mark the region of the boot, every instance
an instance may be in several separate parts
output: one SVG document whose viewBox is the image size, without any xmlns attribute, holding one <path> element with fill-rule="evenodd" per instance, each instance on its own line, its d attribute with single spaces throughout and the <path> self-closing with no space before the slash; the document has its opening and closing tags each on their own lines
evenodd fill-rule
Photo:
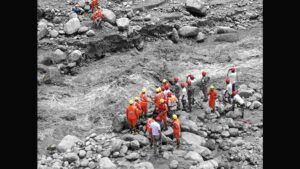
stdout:
<svg viewBox="0 0 300 169">
<path fill-rule="evenodd" d="M 133 134 L 132 131 L 132 127 L 130 125 L 129 129 L 129 133 L 132 134 Z"/>
<path fill-rule="evenodd" d="M 179 149 L 180 141 L 181 140 L 176 140 L 176 149 Z"/>
<path fill-rule="evenodd" d="M 168 130 L 168 127 L 166 122 L 165 125 L 165 131 Z"/>
<path fill-rule="evenodd" d="M 138 134 L 138 129 L 137 131 L 136 127 L 134 127 L 134 131 L 133 134 L 136 135 Z"/>
</svg>

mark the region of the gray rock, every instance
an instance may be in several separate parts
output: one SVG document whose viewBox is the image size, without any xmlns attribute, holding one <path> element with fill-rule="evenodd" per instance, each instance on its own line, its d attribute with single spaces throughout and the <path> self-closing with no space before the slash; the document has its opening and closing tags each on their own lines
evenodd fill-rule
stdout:
<svg viewBox="0 0 300 169">
<path fill-rule="evenodd" d="M 235 124 L 233 119 L 231 118 L 226 118 L 225 120 L 225 124 L 229 126 L 230 127 L 235 127 Z"/>
<path fill-rule="evenodd" d="M 62 35 L 66 34 L 65 33 L 63 30 L 59 30 L 58 33 Z"/>
<path fill-rule="evenodd" d="M 189 160 L 198 161 L 199 162 L 203 162 L 204 161 L 200 154 L 194 151 L 189 151 L 184 157 L 184 159 Z"/>
<path fill-rule="evenodd" d="M 81 51 L 77 50 L 73 50 L 75 51 L 72 51 L 68 57 L 68 62 L 76 62 L 80 59 L 82 55 Z"/>
<path fill-rule="evenodd" d="M 195 145 L 193 145 L 190 147 L 189 148 L 190 151 L 194 151 L 200 154 L 201 156 L 206 158 L 207 159 L 211 158 L 212 153 L 209 149 L 203 146 Z M 207 141 L 205 145 L 206 146 L 208 144 Z"/>
<path fill-rule="evenodd" d="M 130 20 L 127 18 L 120 18 L 116 20 L 116 23 L 120 31 L 121 30 L 127 30 L 128 29 Z"/>
<path fill-rule="evenodd" d="M 187 10 L 187 11 L 201 15 L 206 15 L 207 11 L 206 12 L 205 1 L 201 0 L 186 0 L 185 6 Z"/>
<path fill-rule="evenodd" d="M 126 141 L 130 141 L 137 140 L 140 144 L 140 146 L 145 146 L 150 144 L 149 139 L 147 137 L 140 135 L 139 135 L 126 134 L 122 136 L 121 139 Z"/>
<path fill-rule="evenodd" d="M 184 157 L 186 153 L 186 151 L 182 150 L 174 150 L 173 152 L 173 156 Z"/>
<path fill-rule="evenodd" d="M 134 152 L 132 153 L 128 154 L 130 155 L 125 156 L 126 159 L 130 161 L 136 160 L 140 158 L 140 155 L 138 153 Z"/>
<path fill-rule="evenodd" d="M 166 151 L 164 152 L 163 153 L 163 158 L 168 159 L 170 158 L 170 156 L 168 152 Z"/>
<path fill-rule="evenodd" d="M 78 15 L 74 12 L 73 12 L 69 15 L 69 19 L 78 18 Z"/>
<path fill-rule="evenodd" d="M 68 63 L 67 67 L 70 68 L 72 68 L 76 66 L 76 62 L 71 62 L 73 63 Z M 77 117 L 75 116 L 74 116 L 75 118 Z"/>
<path fill-rule="evenodd" d="M 216 32 L 217 34 L 228 33 L 234 33 L 237 31 L 234 29 L 229 27 L 219 26 L 216 28 Z"/>
<path fill-rule="evenodd" d="M 193 37 L 197 36 L 199 32 L 199 28 L 198 27 L 190 26 L 183 26 L 183 27 L 179 29 L 179 35 L 183 37 Z"/>
<path fill-rule="evenodd" d="M 262 106 L 262 102 L 261 104 L 259 101 L 255 101 L 251 104 L 250 108 L 251 110 L 256 109 Z"/>
<path fill-rule="evenodd" d="M 238 136 L 239 134 L 239 130 L 236 128 L 230 128 L 229 131 L 230 135 L 233 136 Z"/>
<path fill-rule="evenodd" d="M 69 20 L 64 26 L 64 32 L 69 35 L 76 33 L 81 26 L 80 22 L 78 18 L 73 18 Z"/>
<path fill-rule="evenodd" d="M 262 94 L 258 93 L 254 93 L 254 95 L 252 96 L 254 96 L 256 100 L 260 101 L 262 98 Z"/>
<path fill-rule="evenodd" d="M 207 141 L 205 146 L 211 150 L 215 150 L 216 146 L 216 141 L 214 139 L 211 139 L 207 140 Z M 198 153 L 199 153 L 199 152 L 198 151 Z"/>
<path fill-rule="evenodd" d="M 247 90 L 243 89 L 241 90 L 239 90 L 238 93 L 240 96 L 241 97 L 248 98 L 252 96 L 254 92 L 254 90 L 252 89 L 245 89 Z"/>
<path fill-rule="evenodd" d="M 206 38 L 205 34 L 204 34 L 201 32 L 199 32 L 196 38 L 196 42 L 203 42 Z"/>
<path fill-rule="evenodd" d="M 104 19 L 103 20 L 108 22 L 114 25 L 116 22 L 116 15 L 111 10 L 107 9 L 102 9 L 101 11 L 104 16 Z"/>
<path fill-rule="evenodd" d="M 86 32 L 90 29 L 88 27 L 84 26 L 83 26 L 79 28 L 78 33 L 79 33 L 81 34 Z"/>
<path fill-rule="evenodd" d="M 57 24 L 61 23 L 61 18 L 57 16 L 56 15 L 53 19 L 53 23 Z"/>
<path fill-rule="evenodd" d="M 162 132 L 165 136 L 169 137 L 173 135 L 173 128 L 172 127 L 168 127 L 168 130 Z"/>
<path fill-rule="evenodd" d="M 103 157 L 107 157 L 110 156 L 111 152 L 111 149 L 109 149 L 102 151 L 101 154 Z"/>
<path fill-rule="evenodd" d="M 123 145 L 120 151 L 120 154 L 124 154 L 127 153 L 128 149 L 129 148 L 125 145 Z"/>
<path fill-rule="evenodd" d="M 87 167 L 89 163 L 89 160 L 87 159 L 83 159 L 80 164 L 80 166 L 85 167 Z"/>
<path fill-rule="evenodd" d="M 233 111 L 229 111 L 226 115 L 226 117 L 229 117 L 235 119 L 242 116 L 242 113 L 240 108 L 235 108 L 235 110 Z"/>
<path fill-rule="evenodd" d="M 178 43 L 180 39 L 177 31 L 174 27 L 172 31 L 172 35 L 171 39 L 174 43 Z"/>
<path fill-rule="evenodd" d="M 40 40 L 46 36 L 46 34 L 47 36 L 49 32 L 47 28 L 43 28 L 39 31 L 38 32 L 38 40 Z"/>
<path fill-rule="evenodd" d="M 171 169 L 176 169 L 177 168 L 179 163 L 178 162 L 177 160 L 172 160 L 169 166 L 170 166 Z"/>
<path fill-rule="evenodd" d="M 46 67 L 41 65 L 41 64 L 45 65 L 49 65 L 48 66 L 52 64 L 53 63 L 52 58 L 50 54 L 44 53 L 46 54 L 38 55 L 38 62 L 41 68 L 46 71 L 45 67 L 46 69 Z"/>
<path fill-rule="evenodd" d="M 58 31 L 54 30 L 51 30 L 49 33 L 51 37 L 55 38 L 56 37 L 59 35 Z"/>
<path fill-rule="evenodd" d="M 229 137 L 230 135 L 231 134 L 227 131 L 224 131 L 220 134 L 224 137 Z"/>
<path fill-rule="evenodd" d="M 128 124 L 127 119 L 125 114 L 121 115 L 119 115 L 114 117 L 113 120 L 112 124 L 113 130 L 113 131 L 117 132 L 121 132 L 123 129 L 128 128 Z"/>
<path fill-rule="evenodd" d="M 47 28 L 48 21 L 44 19 L 41 19 L 38 23 L 38 28 L 40 29 Z"/>
<path fill-rule="evenodd" d="M 63 161 L 73 162 L 79 160 L 79 158 L 76 153 L 72 152 L 68 153 L 63 156 Z"/>
<path fill-rule="evenodd" d="M 78 157 L 84 158 L 86 155 L 86 151 L 84 150 L 80 150 L 78 154 L 80 156 Z"/>
<path fill-rule="evenodd" d="M 205 142 L 206 142 L 204 138 L 195 134 L 187 132 L 183 132 L 180 134 L 182 134 L 181 138 L 183 138 L 181 139 L 189 144 L 196 145 L 197 145 L 201 146 L 205 144 Z"/>
<path fill-rule="evenodd" d="M 103 157 L 105 158 L 101 158 L 99 162 L 99 168 L 102 169 L 115 169 L 118 167 L 113 163 L 112 163 L 110 159 L 107 157 Z"/>
<path fill-rule="evenodd" d="M 92 169 L 96 168 L 96 164 L 92 161 L 90 163 L 89 161 L 88 167 L 91 169 Z"/>
<path fill-rule="evenodd" d="M 90 30 L 86 32 L 86 34 L 88 37 L 95 36 L 95 32 L 92 30 Z"/>
<path fill-rule="evenodd" d="M 113 140 L 111 144 L 112 146 L 111 151 L 114 152 L 122 150 L 121 149 L 121 145 L 122 147 L 123 140 L 118 139 L 114 139 L 116 140 Z"/>
<path fill-rule="evenodd" d="M 64 152 L 68 149 L 70 149 L 77 144 L 75 143 L 82 140 L 80 140 L 80 139 L 75 136 L 69 135 L 68 135 L 64 137 L 58 145 L 57 148 L 59 152 Z"/>
<path fill-rule="evenodd" d="M 84 8 L 85 11 L 89 11 L 91 8 L 91 6 L 89 5 L 85 5 Z"/>
<path fill-rule="evenodd" d="M 130 142 L 130 147 L 134 150 L 136 150 L 140 148 L 140 145 L 138 141 L 136 140 Z"/>
<path fill-rule="evenodd" d="M 189 168 L 192 169 L 214 169 L 218 168 L 218 162 L 216 160 L 212 159 L 213 160 L 204 161 L 200 163 L 196 166 L 194 167 L 196 168 Z"/>
<path fill-rule="evenodd" d="M 134 164 L 134 165 L 129 168 L 131 169 L 154 169 L 154 167 L 152 163 L 148 162 L 144 161 L 146 162 L 137 163 L 139 164 Z"/>
<path fill-rule="evenodd" d="M 53 54 L 53 62 L 57 64 L 62 62 L 66 60 L 67 57 L 65 53 L 59 49 L 57 49 Z"/>
<path fill-rule="evenodd" d="M 112 155 L 113 158 L 115 158 L 119 157 L 120 153 L 118 152 L 114 152 Z"/>
</svg>

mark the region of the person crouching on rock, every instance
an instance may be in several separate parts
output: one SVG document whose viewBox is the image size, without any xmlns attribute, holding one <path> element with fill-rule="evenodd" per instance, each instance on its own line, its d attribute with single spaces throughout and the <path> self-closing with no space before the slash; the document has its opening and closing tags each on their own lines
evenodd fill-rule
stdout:
<svg viewBox="0 0 300 169">
<path fill-rule="evenodd" d="M 179 148 L 180 140 L 180 138 L 179 140 L 181 130 L 179 120 L 177 117 L 178 116 L 174 114 L 173 117 L 173 122 L 172 120 L 173 128 L 173 133 L 176 139 L 176 146 L 177 150 Z"/>
<path fill-rule="evenodd" d="M 84 11 L 80 6 L 79 4 L 76 4 L 74 8 L 71 10 L 73 11 L 77 14 L 78 14 L 82 15 L 84 12 Z"/>
<path fill-rule="evenodd" d="M 153 141 L 154 149 L 154 154 L 156 154 L 158 148 L 159 150 L 161 147 L 160 148 L 162 136 L 160 125 L 158 124 L 159 118 L 159 117 L 158 115 L 155 119 L 155 121 L 150 124 L 150 136 Z"/>
<path fill-rule="evenodd" d="M 99 6 L 98 5 L 97 10 L 93 15 L 93 18 L 92 18 L 94 22 L 94 25 L 95 23 L 98 27 L 102 19 L 104 19 L 104 15 L 102 14 L 100 9 L 102 8 Z"/>
<path fill-rule="evenodd" d="M 212 109 L 212 112 L 215 112 L 215 101 L 217 98 L 218 97 L 216 91 L 215 92 L 214 87 L 212 84 L 210 87 L 210 92 L 206 95 L 209 96 L 210 96 L 209 101 L 209 105 Z"/>
<path fill-rule="evenodd" d="M 155 121 L 156 116 L 154 114 L 153 117 L 148 119 L 146 123 L 146 127 L 144 132 L 145 134 L 147 130 L 149 135 L 150 136 L 151 136 L 150 129 L 150 124 Z M 153 139 L 150 137 L 150 148 L 154 147 L 153 146 Z"/>
<path fill-rule="evenodd" d="M 232 93 L 233 97 L 232 104 L 232 109 L 234 112 L 235 104 L 236 104 L 240 106 L 241 108 L 242 113 L 242 117 L 244 120 L 244 113 L 245 103 L 243 99 L 235 92 L 237 91 L 233 91 Z"/>
<path fill-rule="evenodd" d="M 136 125 L 138 118 L 139 117 L 136 109 L 134 105 L 134 103 L 131 99 L 129 102 L 130 105 L 129 105 L 126 110 L 126 114 L 128 121 L 131 135 L 132 134 L 137 134 Z"/>
</svg>

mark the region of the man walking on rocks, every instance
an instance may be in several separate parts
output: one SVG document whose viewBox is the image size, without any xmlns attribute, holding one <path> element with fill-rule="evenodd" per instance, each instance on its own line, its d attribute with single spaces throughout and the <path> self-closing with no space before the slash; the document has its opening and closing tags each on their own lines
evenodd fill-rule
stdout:
<svg viewBox="0 0 300 169">
<path fill-rule="evenodd" d="M 212 112 L 215 112 L 215 101 L 217 98 L 218 97 L 216 91 L 215 92 L 214 87 L 212 84 L 210 87 L 210 92 L 206 95 L 209 96 L 210 96 L 209 101 L 209 105 L 212 109 Z"/>
<path fill-rule="evenodd" d="M 233 97 L 232 92 L 232 84 L 230 83 L 230 79 L 226 79 L 225 83 L 226 81 L 226 89 L 223 97 L 224 99 L 228 99 L 228 102 L 231 103 L 231 98 Z"/>
<path fill-rule="evenodd" d="M 148 111 L 147 107 L 148 109 L 148 102 L 152 102 L 153 101 L 148 101 L 148 99 L 146 98 L 150 97 L 145 95 L 146 89 L 142 89 L 142 91 L 140 95 L 140 102 L 142 113 L 143 118 L 145 118 L 146 115 Z"/>
<path fill-rule="evenodd" d="M 233 91 L 232 93 L 233 97 L 232 106 L 233 112 L 235 108 L 235 104 L 239 105 L 241 108 L 242 113 L 242 117 L 244 120 L 244 113 L 245 103 L 243 99 L 235 92 L 237 91 Z"/>
<path fill-rule="evenodd" d="M 187 108 L 189 108 L 189 112 L 193 111 L 191 110 L 192 108 L 192 104 L 194 100 L 194 94 L 195 88 L 192 86 L 192 82 L 191 81 L 187 81 L 188 86 L 187 89 L 188 103 L 189 107 Z"/>
<path fill-rule="evenodd" d="M 185 87 L 185 83 L 181 83 L 181 89 L 182 87 L 179 99 L 182 104 L 182 110 L 185 111 L 186 111 L 187 97 L 187 92 Z"/>
<path fill-rule="evenodd" d="M 155 121 L 154 118 L 155 120 L 154 115 L 153 117 L 148 119 L 146 123 L 146 127 L 144 132 L 145 134 L 147 130 L 149 134 L 149 136 L 151 136 L 150 128 L 150 124 Z M 150 146 L 152 149 L 153 145 L 153 139 L 150 137 Z"/>
<path fill-rule="evenodd" d="M 207 73 L 206 72 L 202 72 L 202 77 L 200 81 L 200 89 L 202 92 L 204 96 L 204 97 L 203 101 L 206 102 L 208 100 L 207 93 L 208 84 L 210 80 L 210 77 L 206 76 Z"/>
<path fill-rule="evenodd" d="M 153 141 L 154 149 L 154 154 L 158 154 L 156 153 L 158 148 L 159 150 L 160 148 L 162 135 L 160 126 L 157 122 L 159 117 L 158 115 L 155 119 L 155 121 L 150 124 L 150 136 Z M 158 152 L 159 154 L 159 151 Z"/>
<path fill-rule="evenodd" d="M 173 133 L 176 139 L 176 147 L 178 150 L 180 143 L 180 138 L 179 140 L 181 130 L 179 120 L 177 117 L 178 116 L 174 114 L 173 117 L 173 122 L 172 120 L 173 128 Z"/>
<path fill-rule="evenodd" d="M 180 98 L 180 85 L 178 81 L 180 80 L 176 77 L 174 79 L 175 84 L 174 87 L 174 93 L 176 97 L 176 98 Z M 180 107 L 180 102 L 177 102 L 177 108 L 179 111 Z"/>
<path fill-rule="evenodd" d="M 137 133 L 136 129 L 136 125 L 138 118 L 139 117 L 135 107 L 134 104 L 134 103 L 131 99 L 129 102 L 130 105 L 127 107 L 126 112 L 126 116 L 128 120 L 130 131 L 131 134 L 135 134 Z"/>
<path fill-rule="evenodd" d="M 238 79 L 237 78 L 237 74 L 235 68 L 230 68 L 232 69 L 229 69 L 227 73 L 227 78 L 228 76 L 230 80 L 232 85 L 232 91 L 236 91 L 235 88 L 236 87 L 235 84 Z M 231 70 L 231 74 L 230 72 Z"/>
</svg>

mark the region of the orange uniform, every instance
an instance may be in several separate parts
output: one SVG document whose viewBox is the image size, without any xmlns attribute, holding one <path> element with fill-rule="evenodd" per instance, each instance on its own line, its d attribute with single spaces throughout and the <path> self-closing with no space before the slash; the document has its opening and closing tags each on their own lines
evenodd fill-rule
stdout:
<svg viewBox="0 0 300 169">
<path fill-rule="evenodd" d="M 91 6 L 93 10 L 98 4 L 98 0 L 94 0 L 91 2 Z"/>
<path fill-rule="evenodd" d="M 126 110 L 126 114 L 128 121 L 130 127 L 135 127 L 136 125 L 136 121 L 137 123 L 138 117 L 139 117 L 137 112 L 135 106 L 131 105 L 129 106 L 128 106 Z"/>
<path fill-rule="evenodd" d="M 179 120 L 180 119 L 176 119 L 172 121 L 173 127 L 173 132 L 177 140 L 179 140 L 179 135 L 181 131 Z"/>
<path fill-rule="evenodd" d="M 142 115 L 142 111 L 140 106 L 138 102 L 135 102 L 135 104 L 136 110 L 138 115 L 141 116 Z"/>
<path fill-rule="evenodd" d="M 147 121 L 146 125 L 146 129 L 148 132 L 150 136 L 150 124 L 155 121 L 153 118 L 149 118 Z"/>
<path fill-rule="evenodd" d="M 141 93 L 140 96 L 140 102 L 142 113 L 146 114 L 147 112 L 148 102 L 147 98 L 144 93 Z"/>
<path fill-rule="evenodd" d="M 163 99 L 163 93 L 161 92 L 157 94 L 156 94 L 155 98 L 154 96 L 155 107 L 158 108 L 160 103 L 160 99 Z"/>
<path fill-rule="evenodd" d="M 162 119 L 164 123 L 166 128 L 167 128 L 167 116 L 168 108 L 167 104 L 163 103 L 158 105 L 160 106 L 158 107 L 159 109 L 159 115 L 161 119 Z"/>
<path fill-rule="evenodd" d="M 217 98 L 217 92 L 216 94 L 215 90 L 210 90 L 210 92 L 206 95 L 210 96 L 209 101 L 209 105 L 214 111 L 215 107 L 215 101 Z"/>
<path fill-rule="evenodd" d="M 96 9 L 98 10 L 94 13 L 93 18 L 94 22 L 99 16 L 102 20 L 104 17 L 105 16 L 101 13 L 100 9 Z"/>
</svg>

